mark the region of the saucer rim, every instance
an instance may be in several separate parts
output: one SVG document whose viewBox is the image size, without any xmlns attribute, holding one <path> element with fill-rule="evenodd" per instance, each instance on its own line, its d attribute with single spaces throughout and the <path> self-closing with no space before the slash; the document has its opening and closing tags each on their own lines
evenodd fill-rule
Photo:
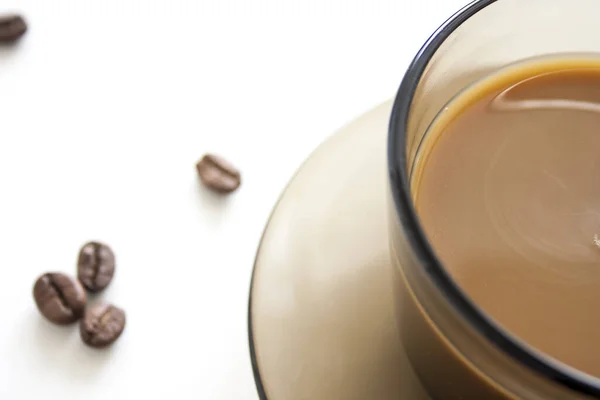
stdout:
<svg viewBox="0 0 600 400">
<path fill-rule="evenodd" d="M 256 350 L 253 331 L 252 326 L 252 294 L 255 268 L 253 267 L 251 282 L 250 287 L 250 292 L 248 304 L 248 318 L 247 316 L 248 331 L 249 349 L 251 361 L 252 370 L 256 389 L 260 400 L 268 400 L 265 389 L 264 390 L 263 380 L 261 376 L 256 355 Z"/>
<path fill-rule="evenodd" d="M 252 371 L 259 400 L 269 400 L 265 389 L 263 376 L 261 375 L 256 354 L 256 344 L 254 339 L 252 310 L 254 287 L 257 269 L 257 262 L 263 243 L 264 237 L 270 226 L 274 214 L 277 210 L 281 203 L 290 186 L 295 180 L 298 175 L 313 158 L 317 153 L 321 149 L 334 140 L 346 130 L 364 117 L 384 107 L 388 106 L 391 112 L 393 105 L 393 98 L 389 98 L 369 108 L 343 125 L 328 136 L 314 148 L 296 169 L 282 190 L 270 213 L 264 226 L 254 259 L 250 282 L 247 315 L 247 322 L 249 349 Z M 389 121 L 390 116 L 386 117 Z"/>
</svg>

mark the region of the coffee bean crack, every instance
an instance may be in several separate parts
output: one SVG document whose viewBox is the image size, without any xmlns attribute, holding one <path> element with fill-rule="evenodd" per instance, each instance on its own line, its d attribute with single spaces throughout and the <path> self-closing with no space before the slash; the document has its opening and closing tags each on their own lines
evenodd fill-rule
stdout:
<svg viewBox="0 0 600 400">
<path fill-rule="evenodd" d="M 72 315 L 73 311 L 69 302 L 60 286 L 55 280 L 53 274 L 47 274 L 46 278 L 50 287 L 54 292 L 62 307 L 65 312 Z"/>
<path fill-rule="evenodd" d="M 98 285 L 98 278 L 100 267 L 100 252 L 101 250 L 99 246 L 95 246 L 93 252 L 93 257 L 91 265 L 92 269 L 92 274 L 91 281 L 96 285 Z"/>
</svg>

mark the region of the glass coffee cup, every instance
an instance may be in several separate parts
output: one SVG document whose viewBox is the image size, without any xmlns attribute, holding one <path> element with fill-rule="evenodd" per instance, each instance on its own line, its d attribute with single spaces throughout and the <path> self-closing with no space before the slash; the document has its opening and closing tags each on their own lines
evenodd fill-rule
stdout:
<svg viewBox="0 0 600 400">
<path fill-rule="evenodd" d="M 461 290 L 437 258 L 422 229 L 412 201 L 411 178 L 421 142 L 435 118 L 448 102 L 467 87 L 487 76 L 517 62 L 534 57 L 570 53 L 600 53 L 600 25 L 597 21 L 600 10 L 600 2 L 596 0 L 478 0 L 465 7 L 443 24 L 421 49 L 407 71 L 395 100 L 389 129 L 388 154 L 390 185 L 390 237 L 401 339 L 411 365 L 431 399 L 579 399 L 600 398 L 600 379 L 576 370 L 539 352 L 501 327 L 488 316 Z"/>
</svg>

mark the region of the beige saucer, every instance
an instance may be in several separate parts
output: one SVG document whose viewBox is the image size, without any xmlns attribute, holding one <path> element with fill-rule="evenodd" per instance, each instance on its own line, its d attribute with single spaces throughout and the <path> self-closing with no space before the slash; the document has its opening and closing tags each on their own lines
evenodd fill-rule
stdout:
<svg viewBox="0 0 600 400">
<path fill-rule="evenodd" d="M 301 167 L 283 194 L 268 223 L 257 255 L 251 291 L 249 323 L 253 366 L 261 399 L 284 400 L 420 399 L 426 397 L 403 392 L 403 388 L 414 387 L 416 378 L 407 363 L 398 338 L 394 312 L 388 249 L 386 179 L 386 144 L 387 126 L 392 103 L 386 102 L 348 125 L 320 146 Z"/>
</svg>

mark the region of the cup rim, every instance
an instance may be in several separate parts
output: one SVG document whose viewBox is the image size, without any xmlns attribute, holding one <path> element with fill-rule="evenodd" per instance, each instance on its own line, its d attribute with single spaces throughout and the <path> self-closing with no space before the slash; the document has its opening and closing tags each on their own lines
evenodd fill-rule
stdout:
<svg viewBox="0 0 600 400">
<path fill-rule="evenodd" d="M 499 0 L 474 0 L 450 17 L 433 33 L 417 53 L 406 72 L 395 97 L 389 124 L 387 149 L 389 182 L 398 221 L 402 226 L 409 242 L 425 273 L 460 316 L 482 336 L 514 360 L 555 383 L 576 392 L 600 399 L 600 379 L 579 371 L 560 362 L 551 359 L 533 351 L 495 323 L 464 294 L 448 273 L 444 269 L 427 240 L 420 224 L 412 202 L 408 177 L 408 167 L 406 153 L 406 132 L 411 104 L 420 80 L 430 60 L 445 41 L 461 24 L 480 11 Z"/>
</svg>

